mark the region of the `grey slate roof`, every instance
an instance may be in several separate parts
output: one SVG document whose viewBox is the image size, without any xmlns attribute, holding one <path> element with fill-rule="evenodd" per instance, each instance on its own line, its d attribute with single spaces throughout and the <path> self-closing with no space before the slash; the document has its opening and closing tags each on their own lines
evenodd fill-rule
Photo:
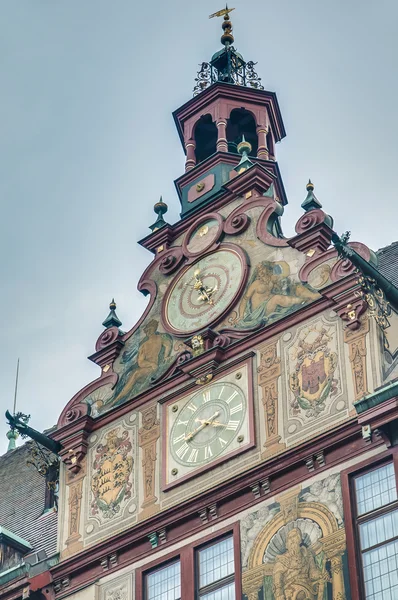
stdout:
<svg viewBox="0 0 398 600">
<path fill-rule="evenodd" d="M 387 246 L 382 248 L 377 251 L 378 263 L 378 267 L 379 272 L 383 275 L 396 286 L 398 287 L 398 240 Z"/>
<path fill-rule="evenodd" d="M 53 510 L 43 514 L 45 507 L 45 499 L 46 483 L 44 478 L 40 476 L 34 467 L 26 464 L 30 448 L 33 442 L 28 442 L 23 445 L 11 451 L 0 457 L 0 525 L 26 540 L 32 545 L 34 552 L 44 549 L 49 557 L 56 553 L 57 527 L 57 513 Z"/>
</svg>

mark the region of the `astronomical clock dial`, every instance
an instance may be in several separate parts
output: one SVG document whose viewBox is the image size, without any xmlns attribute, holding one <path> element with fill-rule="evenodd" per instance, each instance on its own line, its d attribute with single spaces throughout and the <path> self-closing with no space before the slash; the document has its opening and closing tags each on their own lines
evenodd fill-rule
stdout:
<svg viewBox="0 0 398 600">
<path fill-rule="evenodd" d="M 167 484 L 172 483 L 204 469 L 215 462 L 219 461 L 233 453 L 239 452 L 242 448 L 246 448 L 250 442 L 250 424 L 248 389 L 248 369 L 245 365 L 237 371 L 233 372 L 181 399 L 177 402 L 170 403 L 167 408 Z"/>
<path fill-rule="evenodd" d="M 243 284 L 246 273 L 243 256 L 238 251 L 230 249 L 220 249 L 201 258 L 184 270 L 174 281 L 165 297 L 165 311 L 164 326 L 168 331 L 177 335 L 186 335 L 208 326 L 222 316 L 234 301 Z"/>
</svg>

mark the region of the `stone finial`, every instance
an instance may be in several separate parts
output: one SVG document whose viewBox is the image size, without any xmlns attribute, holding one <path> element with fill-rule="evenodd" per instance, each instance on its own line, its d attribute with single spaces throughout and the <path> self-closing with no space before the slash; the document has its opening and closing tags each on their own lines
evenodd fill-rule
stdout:
<svg viewBox="0 0 398 600">
<path fill-rule="evenodd" d="M 252 149 L 252 145 L 247 141 L 245 139 L 244 135 L 242 135 L 242 140 L 237 146 L 237 152 L 241 155 L 241 159 L 239 163 L 235 169 L 239 174 L 244 171 L 251 167 L 254 163 L 250 159 L 248 155 Z"/>
<path fill-rule="evenodd" d="M 306 198 L 300 206 L 307 212 L 311 210 L 317 209 L 321 209 L 322 205 L 313 192 L 314 190 L 314 185 L 310 179 L 309 180 L 306 186 L 307 194 Z"/>
<path fill-rule="evenodd" d="M 105 328 L 117 327 L 121 327 L 122 323 L 116 314 L 116 304 L 114 299 L 113 298 L 111 302 L 109 305 L 110 312 L 106 319 L 102 323 Z"/>
<path fill-rule="evenodd" d="M 167 224 L 163 218 L 163 215 L 168 211 L 168 207 L 166 203 L 163 202 L 162 197 L 163 196 L 160 196 L 160 200 L 154 205 L 154 212 L 158 215 L 157 219 L 155 223 L 148 228 L 150 228 L 152 232 L 156 231 Z"/>
</svg>

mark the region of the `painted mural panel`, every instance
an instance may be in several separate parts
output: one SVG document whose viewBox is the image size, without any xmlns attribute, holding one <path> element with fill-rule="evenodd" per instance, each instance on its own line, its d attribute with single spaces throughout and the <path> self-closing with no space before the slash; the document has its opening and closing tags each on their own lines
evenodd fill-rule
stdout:
<svg viewBox="0 0 398 600">
<path fill-rule="evenodd" d="M 329 318 L 323 316 L 297 329 L 294 335 L 288 331 L 282 338 L 282 354 L 284 361 L 284 371 L 285 375 L 282 379 L 282 384 L 284 388 L 283 415 L 284 437 L 288 443 L 292 443 L 308 435 L 311 431 L 318 432 L 348 415 L 348 404 L 342 334 L 338 318 L 334 315 Z"/>
<path fill-rule="evenodd" d="M 266 245 L 257 238 L 256 228 L 261 209 L 257 207 L 248 211 L 251 221 L 248 229 L 239 235 L 223 237 L 222 242 L 230 243 L 228 255 L 235 256 L 231 244 L 244 251 L 242 260 L 250 265 L 247 283 L 242 291 L 215 272 L 211 272 L 211 311 L 202 310 L 206 318 L 197 319 L 197 328 L 210 327 L 220 313 L 218 303 L 227 309 L 230 302 L 230 312 L 215 329 L 220 330 L 232 327 L 243 331 L 268 325 L 296 311 L 319 298 L 318 292 L 310 286 L 299 282 L 298 273 L 305 260 L 303 254 L 290 247 L 277 248 Z M 183 342 L 173 335 L 184 337 L 180 313 L 190 299 L 195 298 L 191 308 L 196 312 L 209 301 L 206 294 L 201 296 L 195 287 L 201 282 L 202 273 L 190 282 L 181 282 L 179 296 L 174 297 L 173 328 L 169 333 L 164 329 L 161 314 L 165 310 L 166 292 L 182 272 L 178 272 L 168 275 L 160 272 L 159 268 L 155 268 L 150 277 L 156 285 L 156 298 L 150 311 L 143 322 L 126 341 L 123 350 L 113 365 L 113 369 L 119 376 L 116 386 L 106 385 L 90 393 L 84 400 L 90 407 L 92 416 L 96 417 L 127 401 L 146 390 L 169 368 L 179 352 L 184 349 Z M 210 219 L 188 240 L 190 245 L 196 237 L 199 245 L 213 232 L 221 231 L 215 219 Z M 208 270 L 212 268 L 213 252 L 201 260 Z M 220 269 L 232 270 L 227 259 L 223 260 Z M 221 245 L 215 252 L 221 252 L 224 258 L 226 252 Z M 195 251 L 200 252 L 200 247 L 194 246 Z M 185 240 L 181 237 L 179 244 Z"/>
<path fill-rule="evenodd" d="M 86 502 L 84 514 L 84 523 L 85 543 L 91 543 L 109 534 L 109 530 L 116 531 L 127 526 L 129 522 L 136 522 L 138 496 L 137 481 L 138 468 L 137 463 L 137 438 L 136 413 L 132 413 L 125 419 L 109 426 L 91 436 L 87 462 L 88 468 L 86 483 Z"/>
<path fill-rule="evenodd" d="M 343 600 L 349 599 L 349 588 L 341 487 L 339 474 L 333 474 L 321 480 L 316 480 L 305 488 L 297 487 L 275 498 L 275 502 L 267 506 L 263 506 L 244 517 L 241 522 L 242 580 L 243 596 L 244 600 Z"/>
</svg>

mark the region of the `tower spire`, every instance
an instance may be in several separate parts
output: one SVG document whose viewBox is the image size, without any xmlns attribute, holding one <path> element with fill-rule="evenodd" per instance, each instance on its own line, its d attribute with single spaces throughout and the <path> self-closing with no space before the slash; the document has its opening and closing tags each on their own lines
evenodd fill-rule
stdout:
<svg viewBox="0 0 398 600">
<path fill-rule="evenodd" d="M 234 43 L 234 38 L 232 34 L 232 24 L 229 18 L 229 13 L 236 8 L 228 8 L 228 5 L 226 3 L 226 8 L 218 11 L 208 16 L 210 18 L 225 16 L 222 24 L 223 34 L 221 37 L 221 43 L 225 46 L 227 46 Z"/>
<path fill-rule="evenodd" d="M 235 8 L 229 8 L 227 4 L 225 8 L 209 15 L 209 18 L 219 17 L 223 17 L 222 27 L 223 33 L 221 37 L 221 41 L 223 48 L 214 54 L 210 62 L 203 62 L 195 80 L 195 86 L 193 91 L 194 97 L 214 83 L 220 82 L 249 87 L 263 90 L 264 88 L 261 83 L 261 79 L 254 70 L 255 63 L 253 61 L 245 62 L 242 56 L 233 46 L 234 40 L 232 23 L 228 14 Z"/>
</svg>

